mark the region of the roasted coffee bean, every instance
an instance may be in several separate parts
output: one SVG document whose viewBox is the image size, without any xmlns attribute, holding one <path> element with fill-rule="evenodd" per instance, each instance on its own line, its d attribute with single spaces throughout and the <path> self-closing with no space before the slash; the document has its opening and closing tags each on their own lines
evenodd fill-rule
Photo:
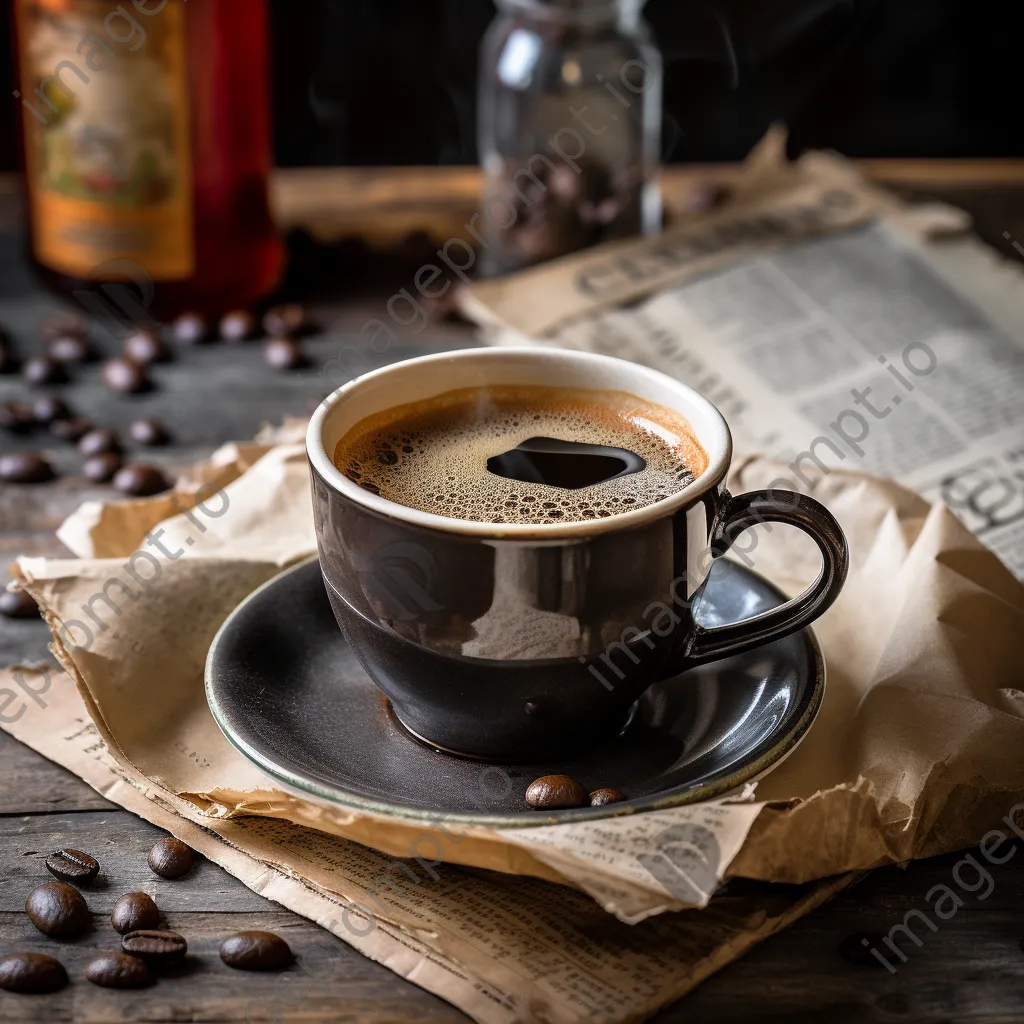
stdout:
<svg viewBox="0 0 1024 1024">
<path fill-rule="evenodd" d="M 79 315 L 69 312 L 59 311 L 46 316 L 39 322 L 38 331 L 41 338 L 47 341 L 60 336 L 71 335 L 83 336 L 85 331 L 85 322 Z"/>
<path fill-rule="evenodd" d="M 172 326 L 172 333 L 176 341 L 190 345 L 201 344 L 209 339 L 209 328 L 206 320 L 198 313 L 187 312 L 180 315 L 174 322 Z"/>
<path fill-rule="evenodd" d="M 254 331 L 256 322 L 252 313 L 246 310 L 238 310 L 227 313 L 221 320 L 219 327 L 220 337 L 227 342 L 234 343 L 242 342 L 251 337 Z"/>
<path fill-rule="evenodd" d="M 0 405 L 0 426 L 11 433 L 22 434 L 31 432 L 35 425 L 35 418 L 32 407 L 24 403 L 18 402 L 8 402 Z"/>
<path fill-rule="evenodd" d="M 121 452 L 121 446 L 116 433 L 108 428 L 97 428 L 83 435 L 78 442 L 77 449 L 80 454 L 87 457 L 106 452 Z"/>
<path fill-rule="evenodd" d="M 51 436 L 60 440 L 76 443 L 84 436 L 94 429 L 94 425 L 92 421 L 82 417 L 71 417 L 73 418 L 56 420 L 49 425 L 49 432 Z"/>
<path fill-rule="evenodd" d="M 32 452 L 16 452 L 0 457 L 0 480 L 11 483 L 32 484 L 43 483 L 52 480 L 55 476 L 52 466 L 43 456 Z"/>
<path fill-rule="evenodd" d="M 145 446 L 156 446 L 167 444 L 170 440 L 170 434 L 164 424 L 154 419 L 143 419 L 135 421 L 131 424 L 129 432 L 134 441 Z"/>
<path fill-rule="evenodd" d="M 253 930 L 240 932 L 224 940 L 220 947 L 220 956 L 223 962 L 232 968 L 253 971 L 266 971 L 283 969 L 293 961 L 293 955 L 286 941 L 271 932 Z"/>
<path fill-rule="evenodd" d="M 153 872 L 162 877 L 170 879 L 177 878 L 187 873 L 191 868 L 195 859 L 195 852 L 182 841 L 172 836 L 168 836 L 158 840 L 151 850 L 148 859 L 149 866 Z"/>
<path fill-rule="evenodd" d="M 0 591 L 0 615 L 14 619 L 25 619 L 39 616 L 39 609 L 34 599 L 24 589 L 18 588 L 17 589 Z"/>
<path fill-rule="evenodd" d="M 590 793 L 589 801 L 591 806 L 603 806 L 627 800 L 629 798 L 619 790 L 612 788 L 601 788 Z"/>
<path fill-rule="evenodd" d="M 145 328 L 137 331 L 123 341 L 122 354 L 128 360 L 140 366 L 169 361 L 171 354 L 155 330 Z"/>
<path fill-rule="evenodd" d="M 300 304 L 287 304 L 271 308 L 263 318 L 263 327 L 266 334 L 271 337 L 296 337 L 307 329 L 306 312 Z"/>
<path fill-rule="evenodd" d="M 168 963 L 183 959 L 187 952 L 187 943 L 184 937 L 177 933 L 170 931 L 142 929 L 125 934 L 122 938 L 122 950 L 129 955 L 141 958 L 148 963 L 157 964 Z"/>
<path fill-rule="evenodd" d="M 36 356 L 26 362 L 23 368 L 23 377 L 31 384 L 38 386 L 46 386 L 64 383 L 69 380 L 63 364 L 49 356 Z"/>
<path fill-rule="evenodd" d="M 589 803 L 589 796 L 585 788 L 576 780 L 566 775 L 549 775 L 533 780 L 526 792 L 526 802 L 535 808 L 552 809 L 572 808 L 583 806 Z"/>
<path fill-rule="evenodd" d="M 158 908 L 152 898 L 144 892 L 136 892 L 123 895 L 116 901 L 111 914 L 111 923 L 114 930 L 121 935 L 140 930 L 154 930 L 159 928 L 160 920 Z"/>
<path fill-rule="evenodd" d="M 94 879 L 99 870 L 99 863 L 87 853 L 68 848 L 53 853 L 47 858 L 45 863 L 48 871 L 57 878 L 65 882 L 79 884 L 89 883 Z"/>
<path fill-rule="evenodd" d="M 292 338 L 272 338 L 265 343 L 264 350 L 264 358 L 267 365 L 276 370 L 285 371 L 299 369 L 307 364 L 300 343 Z"/>
<path fill-rule="evenodd" d="M 0 958 L 0 988 L 12 992 L 26 994 L 49 994 L 59 991 L 68 984 L 68 977 L 65 969 L 59 961 L 45 954 L 31 953 L 17 953 Z"/>
<path fill-rule="evenodd" d="M 84 335 L 70 334 L 54 336 L 47 344 L 47 352 L 50 357 L 61 363 L 74 364 L 90 362 L 96 358 L 96 351 Z"/>
<path fill-rule="evenodd" d="M 136 394 L 146 392 L 152 388 L 152 383 L 148 376 L 144 367 L 130 359 L 121 357 L 109 360 L 104 364 L 102 372 L 104 383 L 114 392 L 124 394 Z"/>
<path fill-rule="evenodd" d="M 123 465 L 123 460 L 121 454 L 114 452 L 103 452 L 88 459 L 83 463 L 82 470 L 83 475 L 90 481 L 94 483 L 108 483 Z"/>
<path fill-rule="evenodd" d="M 60 397 L 53 395 L 47 395 L 36 400 L 33 404 L 33 417 L 38 424 L 46 426 L 56 421 L 70 419 L 73 414 L 69 406 Z"/>
<path fill-rule="evenodd" d="M 153 973 L 145 961 L 135 956 L 122 953 L 118 954 L 106 954 L 92 961 L 85 970 L 85 978 L 100 987 L 115 989 L 131 989 L 144 987 L 152 984 L 155 980 Z"/>
<path fill-rule="evenodd" d="M 31 891 L 26 902 L 26 913 L 35 926 L 46 935 L 57 938 L 68 938 L 76 936 L 85 931 L 90 922 L 90 915 L 86 902 L 78 890 L 63 882 L 52 881 L 43 883 Z"/>
<path fill-rule="evenodd" d="M 114 487 L 123 493 L 138 497 L 151 496 L 168 490 L 172 485 L 161 469 L 152 465 L 137 463 L 130 463 L 125 465 L 115 473 L 113 480 Z"/>
<path fill-rule="evenodd" d="M 862 966 L 877 967 L 884 967 L 883 963 L 872 954 L 871 948 L 880 948 L 885 937 L 882 933 L 854 933 L 843 939 L 839 948 L 841 956 L 849 962 Z"/>
</svg>

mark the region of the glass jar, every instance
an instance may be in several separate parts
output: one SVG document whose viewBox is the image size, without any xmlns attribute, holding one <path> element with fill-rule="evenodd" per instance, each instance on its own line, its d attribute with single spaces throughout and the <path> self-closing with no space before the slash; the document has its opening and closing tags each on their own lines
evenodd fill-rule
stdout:
<svg viewBox="0 0 1024 1024">
<path fill-rule="evenodd" d="M 481 249 L 480 265 L 486 274 L 513 271 L 608 239 L 658 232 L 661 224 L 661 201 L 657 180 L 661 129 L 662 62 L 640 15 L 642 0 L 498 0 L 500 12 L 484 38 L 481 55 L 478 138 L 485 188 L 476 237 Z"/>
</svg>

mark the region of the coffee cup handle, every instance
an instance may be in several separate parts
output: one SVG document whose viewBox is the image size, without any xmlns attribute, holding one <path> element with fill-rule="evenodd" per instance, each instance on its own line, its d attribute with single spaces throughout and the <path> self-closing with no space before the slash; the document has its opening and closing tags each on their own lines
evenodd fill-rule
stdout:
<svg viewBox="0 0 1024 1024">
<path fill-rule="evenodd" d="M 802 594 L 764 613 L 733 623 L 711 627 L 696 626 L 692 642 L 683 660 L 686 668 L 746 652 L 792 634 L 807 626 L 829 608 L 839 594 L 848 573 L 849 551 L 845 536 L 838 522 L 820 502 L 806 495 L 791 491 L 760 490 L 726 497 L 726 503 L 719 517 L 710 547 L 715 557 L 724 554 L 744 530 L 761 523 L 777 523 L 795 526 L 814 539 L 822 557 L 822 568 L 816 580 Z"/>
</svg>

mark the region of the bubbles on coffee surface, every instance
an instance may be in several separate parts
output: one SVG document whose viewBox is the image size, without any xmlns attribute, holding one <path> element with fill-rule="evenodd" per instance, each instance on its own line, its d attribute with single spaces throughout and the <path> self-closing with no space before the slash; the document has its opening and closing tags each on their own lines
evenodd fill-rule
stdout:
<svg viewBox="0 0 1024 1024">
<path fill-rule="evenodd" d="M 337 445 L 333 462 L 342 473 L 366 490 L 408 507 L 449 518 L 508 524 L 549 524 L 605 518 L 651 505 L 688 486 L 707 466 L 707 457 L 681 414 L 623 392 L 560 388 L 503 386 L 459 389 L 416 404 L 398 407 L 365 419 L 350 430 Z M 597 458 L 606 460 L 608 473 L 598 469 Z M 552 450 L 565 462 L 550 458 Z"/>
</svg>

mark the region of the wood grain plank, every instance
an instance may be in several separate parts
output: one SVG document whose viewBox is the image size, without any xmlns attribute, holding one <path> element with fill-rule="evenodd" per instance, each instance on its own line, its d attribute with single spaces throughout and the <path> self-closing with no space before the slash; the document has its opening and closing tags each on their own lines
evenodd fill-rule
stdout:
<svg viewBox="0 0 1024 1024">
<path fill-rule="evenodd" d="M 202 858 L 185 877 L 169 881 L 152 874 L 146 861 L 153 844 L 167 833 L 122 809 L 0 817 L 0 848 L 5 868 L 0 883 L 0 912 L 22 911 L 27 894 L 34 886 L 51 877 L 45 867 L 45 859 L 52 851 L 69 846 L 91 854 L 101 863 L 101 873 L 84 891 L 92 911 L 108 915 L 116 898 L 127 891 L 148 891 L 163 910 L 179 912 L 196 911 L 212 912 L 261 911 L 275 906 L 219 867 Z"/>
<path fill-rule="evenodd" d="M 75 775 L 13 739 L 5 733 L 0 733 L 0 816 L 33 814 L 42 815 L 113 809 L 115 805 L 111 804 Z M 8 876 L 8 871 L 2 870 L 0 875 Z M 6 858 L 6 854 L 0 851 L 0 858 Z M 0 836 L 5 827 L 0 823 Z"/>
<path fill-rule="evenodd" d="M 959 885 L 953 871 L 964 855 L 956 854 L 913 863 L 905 870 L 895 867 L 879 870 L 710 979 L 688 997 L 656 1019 L 660 1023 L 713 1020 L 718 1024 L 747 1024 L 755 1006 L 757 1021 L 828 1021 L 832 1024 L 869 1024 L 905 1020 L 930 1024 L 965 1021 L 993 1024 L 1020 1020 L 1020 995 L 1024 990 L 1024 911 L 1024 845 L 1018 844 L 1013 858 L 1002 866 L 988 865 L 976 850 L 973 857 L 988 869 L 993 887 L 986 899 L 987 883 L 974 894 Z M 925 912 L 937 929 L 933 933 L 919 916 L 908 919 L 921 945 L 897 934 L 896 941 L 906 956 L 906 963 L 889 953 L 896 975 L 882 967 L 849 964 L 838 952 L 843 938 L 854 933 L 887 933 L 910 912 Z M 947 886 L 963 901 L 951 920 L 939 920 L 925 896 L 938 885 Z M 957 874 L 971 888 L 978 876 L 966 865 Z"/>
<path fill-rule="evenodd" d="M 119 950 L 119 938 L 104 919 L 95 918 L 95 930 L 73 942 L 55 942 L 38 933 L 24 914 L 0 914 L 0 950 L 46 952 L 62 960 L 72 982 L 63 992 L 50 996 L 19 996 L 0 991 L 0 1019 L 12 1022 L 74 1022 L 78 1024 L 146 1024 L 169 1021 L 304 1024 L 369 1020 L 399 1024 L 466 1022 L 468 1018 L 438 998 L 413 985 L 402 983 L 389 969 L 366 958 L 324 930 L 294 914 L 273 910 L 261 913 L 167 913 L 167 925 L 186 936 L 190 952 L 182 965 L 164 972 L 155 987 L 131 992 L 116 992 L 95 987 L 83 978 L 84 970 L 95 954 Z M 271 930 L 286 939 L 297 959 L 285 972 L 263 973 L 234 971 L 219 961 L 219 942 L 234 932 L 248 929 Z"/>
</svg>

